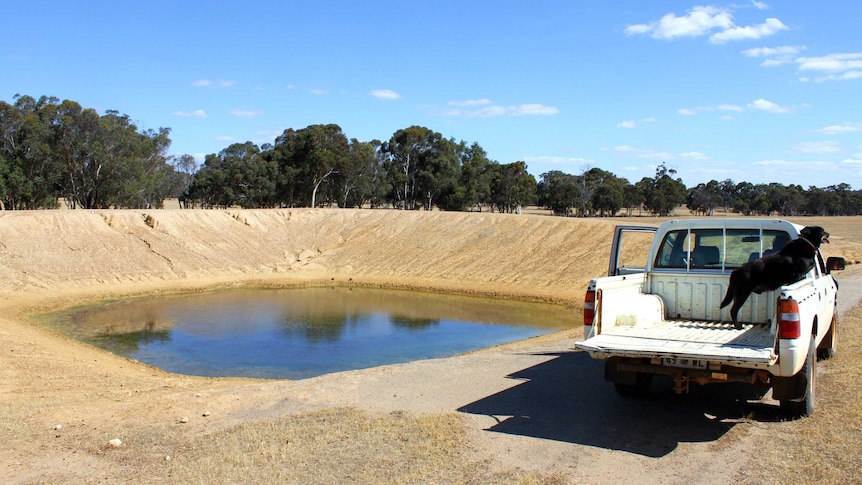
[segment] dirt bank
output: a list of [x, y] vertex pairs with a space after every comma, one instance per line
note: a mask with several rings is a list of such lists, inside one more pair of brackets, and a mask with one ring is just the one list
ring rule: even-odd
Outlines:
[[[660, 478], [667, 483], [701, 481], [707, 472], [714, 483], [730, 482], [745, 463], [744, 447], [753, 434], [733, 427], [735, 400], [708, 407], [714, 419], [706, 420], [684, 404], [674, 406], [675, 415], [652, 402], [645, 405], [655, 413], [652, 424], [611, 418], [639, 412], [610, 392], [592, 361], [568, 350], [579, 335], [578, 312], [586, 280], [604, 273], [613, 225], [623, 220], [588, 220], [493, 214], [346, 210], [164, 211], [54, 211], [0, 214], [0, 425], [5, 439], [0, 448], [0, 473], [15, 482], [167, 481], [173, 472], [164, 462], [193, 448], [195, 440], [234, 426], [346, 406], [376, 415], [456, 413], [466, 430], [461, 467], [454, 481], [510, 476], [559, 480], [611, 481]], [[574, 330], [543, 339], [455, 358], [411, 363], [294, 382], [196, 378], [171, 375], [63, 338], [28, 323], [26, 314], [104, 299], [146, 294], [260, 284], [283, 286], [319, 284], [361, 285], [412, 288], [558, 302], [572, 307]], [[830, 253], [862, 259], [860, 218], [818, 219], [834, 235]], [[125, 443], [114, 451], [105, 443], [117, 436]], [[136, 475], [141, 468], [154, 471], [151, 481]], [[725, 461], [707, 459], [719, 450]], [[708, 393], [692, 400], [716, 401]], [[658, 440], [641, 437], [663, 433]]]

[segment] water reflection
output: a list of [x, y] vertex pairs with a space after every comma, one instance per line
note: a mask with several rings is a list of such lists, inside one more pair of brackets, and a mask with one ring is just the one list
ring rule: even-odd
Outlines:
[[302, 378], [332, 372], [449, 355], [525, 338], [572, 326], [576, 316], [560, 306], [399, 291], [339, 288], [311, 288], [286, 290], [242, 290], [118, 302], [43, 318], [45, 324], [64, 333], [122, 355], [177, 373], [211, 376], [244, 376], [274, 378]]

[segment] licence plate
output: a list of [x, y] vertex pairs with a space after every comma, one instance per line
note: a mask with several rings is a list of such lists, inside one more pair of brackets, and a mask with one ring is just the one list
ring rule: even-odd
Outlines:
[[663, 358], [662, 363], [664, 366], [688, 368], [705, 369], [707, 368], [707, 361], [703, 360], [699, 360], [679, 358]]

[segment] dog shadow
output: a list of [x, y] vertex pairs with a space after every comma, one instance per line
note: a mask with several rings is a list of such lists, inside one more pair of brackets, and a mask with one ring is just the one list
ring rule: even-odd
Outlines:
[[674, 393], [670, 379], [656, 378], [648, 396], [639, 398], [624, 398], [615, 391], [614, 386], [603, 379], [603, 365], [584, 352], [574, 351], [556, 354], [538, 354], [553, 356], [550, 360], [506, 376], [523, 382], [508, 389], [460, 407], [458, 411], [471, 414], [490, 416], [498, 421], [486, 431], [539, 438], [629, 452], [650, 457], [662, 457], [672, 452], [682, 442], [711, 442], [719, 439], [742, 420], [777, 420], [776, 408], [762, 402], [768, 389], [746, 384], [725, 384], [706, 386], [692, 385], [688, 394], [678, 395]]

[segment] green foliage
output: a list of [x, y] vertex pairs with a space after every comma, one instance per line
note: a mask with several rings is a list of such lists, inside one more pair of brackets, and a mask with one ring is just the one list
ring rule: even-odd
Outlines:
[[542, 174], [538, 184], [523, 161], [502, 164], [488, 158], [486, 151], [477, 143], [457, 142], [421, 125], [397, 130], [387, 142], [349, 140], [338, 124], [319, 124], [300, 129], [287, 129], [271, 144], [237, 143], [206, 157], [200, 167], [192, 155], [169, 156], [170, 129], [139, 130], [127, 116], [111, 110], [102, 115], [73, 101], [44, 96], [38, 99], [16, 95], [14, 105], [0, 101], [0, 205], [7, 210], [55, 208], [61, 198], [74, 208], [159, 208], [165, 198], [178, 197], [186, 207], [316, 207], [321, 206], [458, 210], [517, 212], [524, 206], [536, 203], [562, 216], [614, 216], [624, 209], [628, 215], [645, 210], [664, 217], [684, 203], [692, 213], [711, 215], [719, 207], [746, 215], [853, 215], [862, 213], [862, 194], [844, 183], [821, 188], [713, 180], [688, 190], [674, 170], [661, 163], [653, 178], [645, 177], [635, 184], [599, 168], [584, 167], [577, 176], [556, 170]]
[[173, 168], [167, 162], [166, 152], [170, 142], [168, 129], [139, 131], [127, 116], [110, 111], [101, 117], [94, 109], [85, 109], [73, 101], [44, 97], [37, 100], [28, 96], [16, 96], [15, 106], [0, 101], [0, 161], [0, 196], [5, 209], [57, 208], [57, 198], [65, 198], [71, 207], [92, 208], [120, 207], [125, 208], [160, 207], [164, 198], [177, 195]]

